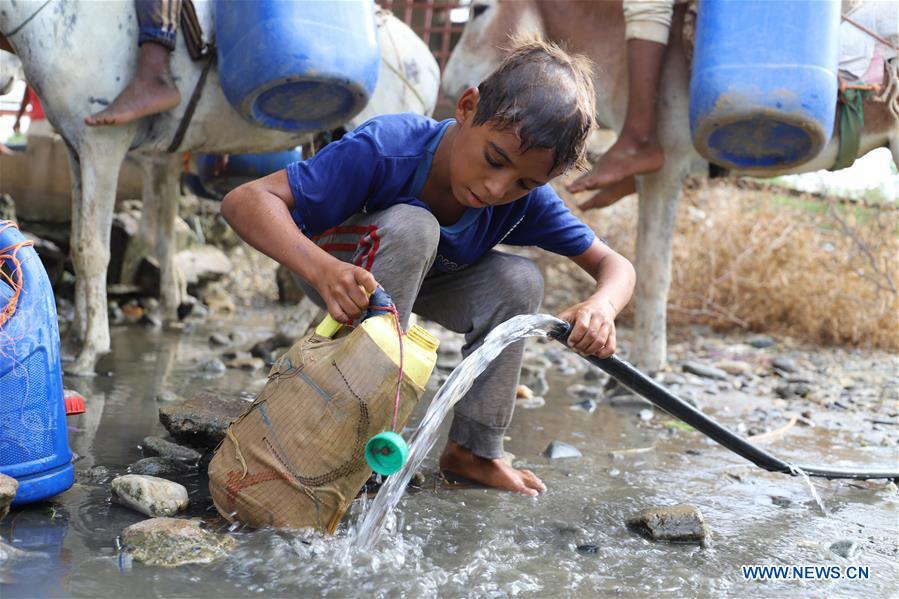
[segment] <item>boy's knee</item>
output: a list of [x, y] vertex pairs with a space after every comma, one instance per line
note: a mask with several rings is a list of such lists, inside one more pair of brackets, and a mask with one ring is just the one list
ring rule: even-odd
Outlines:
[[503, 303], [514, 313], [531, 313], [537, 311], [542, 302], [544, 293], [544, 282], [542, 274], [538, 266], [531, 260], [516, 256], [511, 256], [505, 262], [496, 279], [492, 291], [499, 297], [505, 298]]
[[407, 204], [399, 204], [389, 208], [390, 218], [381, 228], [383, 237], [390, 237], [390, 244], [400, 244], [420, 254], [430, 256], [436, 255], [440, 237], [440, 226], [436, 218], [427, 209]]

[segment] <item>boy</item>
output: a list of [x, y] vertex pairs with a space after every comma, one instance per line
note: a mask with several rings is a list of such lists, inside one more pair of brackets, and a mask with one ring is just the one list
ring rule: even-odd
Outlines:
[[[456, 117], [440, 123], [419, 115], [392, 115], [374, 118], [321, 151], [313, 158], [233, 190], [223, 201], [221, 213], [242, 238], [295, 273], [308, 292], [338, 320], [346, 323], [359, 316], [368, 303], [366, 293], [381, 284], [395, 301], [404, 329], [412, 311], [466, 336], [465, 356], [477, 348], [491, 329], [514, 315], [537, 312], [544, 291], [540, 271], [531, 261], [491, 249], [497, 244], [536, 245], [567, 256], [597, 279], [596, 293], [562, 312], [560, 317], [572, 323], [570, 345], [579, 352], [607, 357], [616, 350], [614, 318], [631, 297], [635, 276], [631, 264], [604, 244], [566, 208], [547, 182], [583, 159], [585, 140], [593, 124], [594, 95], [589, 67], [583, 58], [570, 56], [556, 46], [533, 40], [518, 42], [502, 65], [477, 88], [468, 89], [457, 102]], [[535, 496], [546, 486], [529, 470], [518, 470], [501, 461], [503, 435], [511, 419], [523, 352], [523, 341], [510, 345], [477, 380], [469, 393], [457, 404], [448, 443], [440, 459], [441, 469], [490, 486]]]

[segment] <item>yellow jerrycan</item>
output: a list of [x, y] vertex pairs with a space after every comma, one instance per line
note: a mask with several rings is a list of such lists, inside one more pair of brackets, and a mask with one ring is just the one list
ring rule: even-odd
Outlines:
[[248, 410], [230, 425], [225, 438], [216, 450], [208, 470], [210, 491], [216, 508], [223, 517], [255, 527], [312, 528], [332, 533], [371, 473], [370, 463], [380, 470], [396, 471], [405, 459], [405, 444], [395, 435], [401, 431], [422, 394], [436, 363], [438, 339], [417, 324], [402, 336], [391, 298], [380, 288], [371, 296], [369, 309], [360, 325], [348, 331], [329, 316], [310, 335], [300, 340], [272, 366], [267, 383]]

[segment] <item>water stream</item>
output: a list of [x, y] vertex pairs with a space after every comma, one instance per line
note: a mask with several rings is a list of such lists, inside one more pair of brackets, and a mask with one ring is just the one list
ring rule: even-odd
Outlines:
[[409, 441], [409, 457], [402, 470], [389, 478], [379, 491], [355, 533], [358, 547], [363, 551], [373, 549], [389, 517], [404, 494], [410, 480], [437, 441], [441, 424], [454, 404], [464, 396], [477, 378], [501, 352], [506, 347], [517, 340], [529, 337], [543, 337], [563, 323], [557, 318], [542, 314], [517, 316], [505, 322], [490, 332], [481, 347], [468, 356], [451, 374], [437, 393], [424, 416]]

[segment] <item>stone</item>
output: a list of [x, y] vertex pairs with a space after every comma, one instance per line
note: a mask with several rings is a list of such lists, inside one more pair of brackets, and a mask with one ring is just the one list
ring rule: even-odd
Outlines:
[[214, 358], [202, 363], [197, 367], [198, 371], [210, 374], [223, 374], [227, 369], [224, 363], [220, 360]]
[[[29, 553], [6, 543], [0, 540], [0, 564], [2, 564], [8, 560], [26, 557], [30, 554]], [[7, 582], [0, 579], [0, 583]]]
[[225, 253], [217, 247], [205, 245], [180, 251], [175, 256], [175, 265], [181, 269], [188, 284], [202, 284], [222, 278], [233, 270], [233, 265]]
[[639, 417], [641, 421], [648, 422], [652, 420], [654, 415], [653, 410], [649, 409], [644, 409], [639, 411]]
[[244, 413], [250, 406], [249, 402], [236, 398], [223, 398], [207, 392], [202, 392], [180, 403], [160, 407], [159, 420], [176, 442], [200, 449], [214, 449], [222, 440], [230, 423]]
[[249, 371], [253, 371], [261, 369], [265, 367], [265, 361], [257, 357], [241, 358], [239, 357], [228, 361], [224, 363], [227, 368], [237, 369]]
[[543, 455], [550, 459], [579, 458], [584, 455], [576, 448], [571, 445], [554, 439], [544, 450]]
[[188, 496], [186, 488], [182, 485], [165, 479], [152, 476], [133, 474], [129, 474], [115, 478], [111, 484], [112, 500], [151, 517], [164, 516], [170, 516], [186, 508], [188, 504]]
[[846, 559], [853, 559], [858, 551], [860, 546], [855, 541], [849, 540], [839, 540], [830, 545], [829, 550], [837, 555]]
[[775, 344], [775, 340], [769, 336], [763, 335], [757, 335], [749, 338], [746, 342], [749, 345], [757, 349], [763, 349], [771, 346]]
[[664, 386], [681, 385], [686, 384], [686, 379], [682, 376], [676, 373], [670, 372], [665, 372], [657, 377], [658, 382]]
[[228, 335], [221, 333], [213, 333], [209, 338], [210, 345], [217, 346], [227, 346], [231, 344], [231, 340]]
[[249, 353], [254, 357], [260, 358], [264, 360], [268, 360], [272, 357], [272, 353], [278, 348], [283, 347], [288, 347], [292, 346], [294, 342], [292, 338], [280, 332], [268, 338], [253, 345]]
[[576, 551], [581, 554], [585, 555], [589, 555], [598, 553], [599, 549], [598, 545], [594, 544], [581, 544], [576, 547]]
[[157, 394], [155, 398], [157, 402], [164, 403], [168, 403], [173, 402], [178, 400], [178, 396], [174, 393], [170, 391], [162, 391]]
[[708, 378], [718, 380], [725, 380], [729, 377], [725, 371], [713, 366], [709, 366], [696, 362], [688, 361], [682, 364], [683, 371], [705, 378]]
[[777, 356], [771, 362], [771, 366], [780, 371], [788, 373], [793, 373], [797, 371], [797, 365], [793, 359], [785, 356]]
[[161, 476], [185, 474], [195, 469], [189, 464], [169, 458], [161, 457], [147, 457], [139, 460], [130, 466], [129, 471], [134, 474], [153, 476]]
[[516, 406], [525, 409], [537, 409], [545, 406], [546, 402], [545, 398], [541, 396], [536, 396], [526, 399], [520, 399], [516, 400]]
[[526, 400], [534, 397], [533, 391], [525, 385], [521, 384], [516, 388], [516, 399], [522, 399]]
[[229, 536], [215, 534], [200, 528], [200, 521], [163, 517], [138, 522], [124, 529], [121, 535], [122, 549], [134, 559], [148, 565], [170, 567], [193, 563], [209, 563], [225, 555], [236, 546], [236, 541]]
[[746, 362], [735, 360], [722, 360], [717, 362], [715, 366], [730, 375], [745, 375], [751, 373], [752, 367]]
[[568, 394], [576, 399], [585, 400], [594, 400], [601, 399], [603, 395], [603, 390], [599, 387], [588, 386], [580, 384], [575, 384], [568, 387], [566, 390]]
[[522, 366], [520, 377], [521, 384], [527, 385], [533, 391], [535, 395], [545, 395], [549, 389], [549, 385], [546, 378], [544, 369], [538, 365], [532, 365], [527, 363]]
[[642, 510], [627, 519], [627, 526], [644, 536], [652, 540], [685, 543], [704, 543], [708, 536], [708, 531], [701, 513], [695, 506], [683, 504], [673, 506], [651, 507]]
[[570, 408], [570, 409], [583, 411], [587, 413], [592, 413], [596, 410], [597, 404], [596, 400], [590, 399], [586, 399], [582, 401], [574, 404]]
[[0, 521], [8, 512], [11, 504], [16, 494], [18, 487], [18, 481], [14, 478], [4, 474], [0, 473]]
[[148, 436], [143, 439], [141, 446], [144, 453], [150, 456], [158, 456], [168, 458], [186, 463], [196, 464], [200, 457], [200, 453], [193, 449], [179, 445], [155, 436]]

